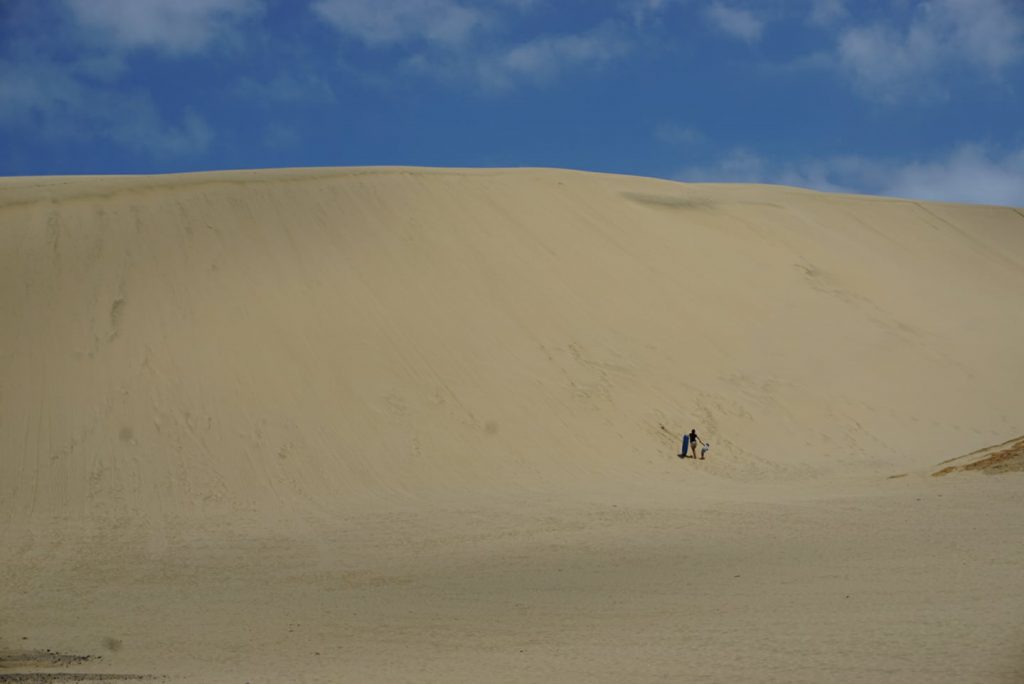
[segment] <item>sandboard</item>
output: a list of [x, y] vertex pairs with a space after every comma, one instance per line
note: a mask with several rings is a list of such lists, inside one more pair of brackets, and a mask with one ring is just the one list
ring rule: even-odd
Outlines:
[[680, 455], [681, 458], [685, 458], [688, 453], [690, 439], [689, 434], [685, 434], [683, 438], [682, 445], [682, 451]]

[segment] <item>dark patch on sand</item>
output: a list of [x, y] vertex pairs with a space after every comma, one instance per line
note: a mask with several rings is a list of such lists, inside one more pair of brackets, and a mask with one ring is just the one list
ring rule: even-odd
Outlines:
[[109, 340], [112, 341], [118, 337], [120, 330], [121, 321], [126, 300], [122, 297], [118, 297], [112, 301], [109, 315], [110, 319], [110, 329]]
[[6, 674], [0, 673], [0, 682], [28, 682], [34, 684], [57, 684], [61, 682], [103, 682], [126, 681], [155, 680], [161, 678], [151, 675], [119, 674], [107, 673], [81, 673], [69, 672], [47, 673], [38, 672], [36, 673], [12, 673]]
[[715, 208], [716, 203], [706, 198], [629, 192], [622, 192], [624, 197], [635, 202], [647, 205], [672, 209], [708, 210]]
[[84, 663], [99, 659], [100, 656], [67, 654], [46, 650], [31, 650], [0, 652], [0, 669], [6, 669], [16, 667], [60, 667]]
[[59, 653], [48, 649], [38, 650], [0, 651], [0, 682], [16, 682], [51, 683], [81, 681], [98, 682], [154, 680], [162, 678], [154, 675], [111, 673], [91, 673], [62, 671], [54, 672], [7, 672], [11, 669], [19, 669], [23, 670], [64, 668], [102, 660], [102, 656]]
[[988, 474], [1001, 474], [1009, 472], [1024, 472], [1024, 437], [1023, 437], [1009, 443], [996, 447], [997, 451], [985, 455], [969, 463], [958, 465], [950, 465], [935, 472], [932, 476], [943, 476], [953, 472], [978, 471]]

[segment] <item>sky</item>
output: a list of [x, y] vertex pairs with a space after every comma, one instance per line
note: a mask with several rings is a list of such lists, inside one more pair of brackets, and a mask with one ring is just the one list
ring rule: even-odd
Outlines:
[[776, 183], [824, 190], [1024, 207], [1024, 0], [0, 0], [0, 176], [148, 173], [275, 167], [398, 165], [457, 167], [554, 167], [695, 181]]

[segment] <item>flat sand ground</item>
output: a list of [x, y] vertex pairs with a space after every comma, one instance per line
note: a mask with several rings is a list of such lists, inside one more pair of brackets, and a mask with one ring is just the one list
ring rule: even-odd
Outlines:
[[287, 521], [208, 520], [168, 528], [160, 547], [129, 521], [87, 535], [70, 526], [40, 527], [5, 544], [3, 607], [5, 647], [103, 656], [95, 661], [48, 671], [169, 675], [172, 681], [537, 681], [1020, 682], [1024, 676], [1024, 592], [1020, 477], [974, 476], [957, 481], [911, 478], [889, 481], [741, 489], [724, 496], [593, 492], [588, 496], [557, 493], [357, 512], [326, 509]]
[[[784, 188], [700, 185], [546, 170], [344, 169], [124, 178], [6, 179], [0, 190], [0, 681], [118, 681], [135, 676], [194, 682], [608, 681], [1022, 682], [1024, 675], [1024, 479], [1012, 450], [975, 451], [1024, 434], [1024, 214], [1017, 210], [827, 195]], [[679, 435], [694, 426], [713, 444], [708, 460], [677, 459]]]

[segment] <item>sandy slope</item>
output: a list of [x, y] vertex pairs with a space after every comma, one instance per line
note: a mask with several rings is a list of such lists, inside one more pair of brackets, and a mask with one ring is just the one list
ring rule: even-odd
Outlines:
[[[1024, 434], [1024, 213], [1018, 210], [831, 195], [778, 187], [703, 185], [550, 170], [478, 171], [398, 168], [237, 172], [155, 177], [27, 178], [0, 180], [0, 675], [43, 670], [164, 674], [193, 681], [736, 681], [1020, 681], [1024, 676], [1024, 509], [1021, 474], [929, 476], [936, 464]], [[709, 461], [677, 460], [678, 435], [693, 426], [714, 443]], [[69, 666], [30, 655], [45, 649], [104, 657]]]

